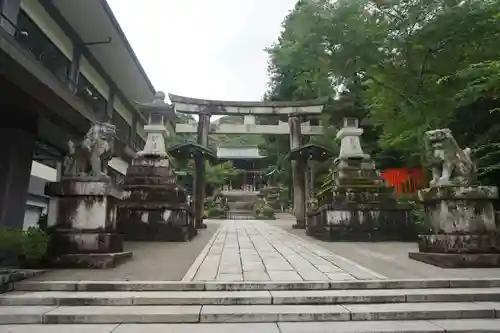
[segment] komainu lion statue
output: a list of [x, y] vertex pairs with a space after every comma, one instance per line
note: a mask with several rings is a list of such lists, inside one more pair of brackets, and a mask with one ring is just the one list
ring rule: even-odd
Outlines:
[[451, 129], [437, 129], [435, 130], [427, 131], [424, 136], [427, 152], [432, 171], [432, 179], [429, 186], [452, 185], [473, 185], [476, 181], [476, 168], [474, 163], [471, 158], [471, 148], [460, 149], [452, 134]]
[[113, 157], [113, 144], [116, 131], [116, 126], [108, 123], [95, 122], [89, 130], [81, 142], [76, 143], [70, 140], [68, 143], [68, 154], [65, 160], [64, 173], [64, 177], [81, 177], [85, 176], [98, 177], [107, 177], [107, 168], [109, 160]]

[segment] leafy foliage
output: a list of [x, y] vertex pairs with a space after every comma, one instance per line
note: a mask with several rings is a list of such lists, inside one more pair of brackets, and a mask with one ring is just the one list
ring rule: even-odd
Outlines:
[[[223, 163], [215, 164], [211, 164], [207, 161], [205, 165], [205, 181], [207, 186], [213, 189], [217, 189], [221, 187], [228, 182], [228, 179], [234, 178], [241, 174], [242, 170], [238, 169], [234, 167], [232, 162], [228, 161]], [[194, 161], [190, 160], [187, 165], [187, 171], [194, 175], [195, 171]]]
[[[468, 145], [475, 149], [484, 181], [492, 184], [500, 173], [500, 156], [498, 152], [500, 112], [491, 112], [499, 107], [500, 76], [499, 72], [500, 0], [300, 0], [283, 22], [283, 31], [278, 40], [268, 51], [270, 59], [269, 71], [271, 82], [265, 97], [272, 100], [305, 99], [328, 96], [338, 100], [349, 98], [354, 100], [351, 110], [339, 110], [330, 106], [325, 109], [326, 121], [331, 124], [339, 121], [339, 113], [354, 113], [363, 117], [364, 145], [380, 164], [393, 167], [422, 165], [423, 160], [422, 132], [441, 127], [450, 127], [461, 146]], [[332, 130], [321, 138], [326, 146], [336, 145]]]
[[47, 253], [49, 242], [49, 235], [43, 230], [37, 227], [31, 227], [25, 230], [14, 228], [6, 228], [0, 229], [0, 251], [8, 255], [15, 255], [22, 259], [30, 261], [44, 259]]

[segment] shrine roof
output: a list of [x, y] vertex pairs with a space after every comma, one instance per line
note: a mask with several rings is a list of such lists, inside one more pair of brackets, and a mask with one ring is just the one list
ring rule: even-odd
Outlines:
[[205, 156], [209, 161], [214, 162], [215, 158], [213, 151], [199, 144], [192, 142], [185, 142], [173, 146], [168, 149], [169, 154], [176, 158], [181, 159], [189, 159], [193, 158], [196, 154], [200, 154]]
[[266, 157], [261, 155], [260, 154], [259, 149], [257, 145], [242, 146], [238, 146], [217, 146], [217, 158], [220, 159], [261, 159]]
[[313, 143], [310, 143], [291, 150], [287, 157], [290, 160], [295, 160], [299, 158], [302, 158], [306, 160], [324, 161], [327, 160], [333, 156], [333, 153], [327, 148], [321, 145]]

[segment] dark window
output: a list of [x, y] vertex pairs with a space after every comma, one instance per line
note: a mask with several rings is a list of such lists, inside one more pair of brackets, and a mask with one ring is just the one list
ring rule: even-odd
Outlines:
[[116, 127], [117, 136], [122, 142], [127, 143], [128, 138], [130, 137], [131, 127], [120, 115], [115, 109], [115, 112], [113, 113], [112, 122]]
[[19, 14], [17, 25], [18, 29], [16, 35], [16, 39], [20, 44], [31, 52], [33, 56], [63, 82], [67, 82], [67, 76], [70, 60], [60, 51], [56, 45], [52, 43], [48, 37], [43, 32], [28, 16], [22, 9]]
[[77, 96], [91, 106], [92, 110], [98, 115], [103, 116], [106, 111], [106, 105], [107, 101], [91, 83], [87, 80], [83, 74], [80, 74], [78, 80], [78, 85]]

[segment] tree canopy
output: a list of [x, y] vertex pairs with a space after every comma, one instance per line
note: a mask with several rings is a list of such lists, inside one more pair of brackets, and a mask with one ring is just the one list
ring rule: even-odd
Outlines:
[[[474, 149], [483, 181], [494, 183], [500, 169], [499, 139], [500, 113], [500, 49], [498, 42], [500, 35], [500, 0], [299, 0], [294, 8], [284, 19], [282, 32], [275, 44], [268, 49], [270, 84], [264, 98], [272, 100], [297, 100], [328, 96], [335, 100], [349, 99], [353, 101], [349, 109], [339, 110], [332, 105], [327, 105], [323, 121], [331, 127], [323, 137], [317, 138], [325, 146], [333, 150], [336, 145], [334, 135], [340, 113], [353, 113], [363, 118], [365, 133], [363, 140], [365, 148], [384, 166], [420, 166], [423, 161], [423, 132], [430, 129], [450, 127], [461, 147], [469, 146]], [[268, 150], [280, 151], [287, 144], [284, 138], [268, 138]]]

